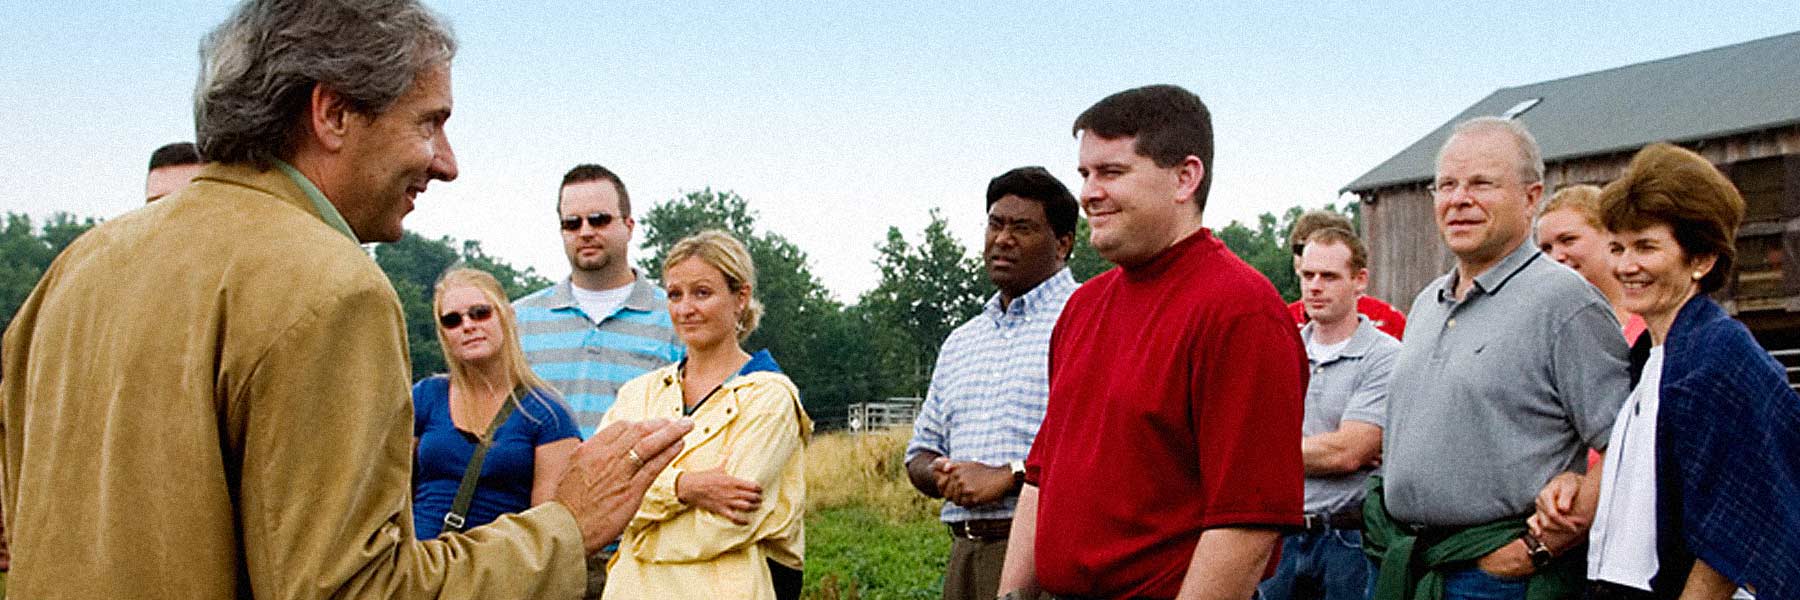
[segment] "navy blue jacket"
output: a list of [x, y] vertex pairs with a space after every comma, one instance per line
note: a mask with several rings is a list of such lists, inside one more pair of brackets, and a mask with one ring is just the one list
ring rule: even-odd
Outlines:
[[1757, 343], [1746, 328], [1704, 294], [1691, 299], [1679, 310], [1665, 342], [1656, 443], [1658, 573], [1651, 581], [1657, 597], [1677, 598], [1697, 557], [1737, 584], [1753, 586], [1760, 600], [1800, 598], [1800, 398], [1789, 388], [1785, 370]]

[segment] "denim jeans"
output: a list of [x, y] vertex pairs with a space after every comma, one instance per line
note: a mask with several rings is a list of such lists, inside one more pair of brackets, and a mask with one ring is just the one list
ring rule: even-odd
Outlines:
[[1267, 600], [1364, 600], [1369, 599], [1377, 573], [1362, 551], [1361, 531], [1327, 528], [1323, 530], [1286, 535], [1283, 539], [1280, 562], [1274, 575], [1259, 586], [1259, 595]]
[[1528, 578], [1503, 579], [1475, 567], [1445, 574], [1444, 600], [1522, 600], [1525, 596]]

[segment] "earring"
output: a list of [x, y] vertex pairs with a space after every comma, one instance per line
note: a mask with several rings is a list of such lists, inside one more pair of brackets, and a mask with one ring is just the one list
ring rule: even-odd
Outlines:
[[1692, 273], [1692, 279], [1695, 281], [1699, 281], [1704, 277], [1705, 273], [1701, 271], [1696, 271]]

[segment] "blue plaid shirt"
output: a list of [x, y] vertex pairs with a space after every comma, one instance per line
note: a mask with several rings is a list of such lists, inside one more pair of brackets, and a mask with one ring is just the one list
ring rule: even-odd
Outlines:
[[[1078, 286], [1067, 267], [1014, 300], [1006, 310], [1001, 310], [998, 293], [987, 302], [982, 313], [952, 331], [941, 347], [932, 380], [906, 452], [907, 461], [926, 450], [957, 460], [1000, 466], [1025, 459], [1044, 417], [1048, 394], [1047, 366], [1051, 333], [1069, 297]], [[946, 501], [939, 517], [945, 522], [1011, 518], [1017, 498], [1009, 495], [1000, 502], [970, 510]]]

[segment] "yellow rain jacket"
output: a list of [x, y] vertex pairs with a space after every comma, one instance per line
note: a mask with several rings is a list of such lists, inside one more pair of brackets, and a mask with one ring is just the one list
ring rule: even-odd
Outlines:
[[[802, 567], [804, 552], [803, 524], [805, 499], [804, 450], [813, 426], [798, 398], [794, 383], [777, 371], [766, 353], [759, 352], [740, 374], [727, 381], [691, 415], [696, 427], [684, 438], [685, 447], [673, 464], [658, 477], [623, 535], [619, 551], [609, 568], [604, 600], [687, 598], [773, 600], [774, 592], [767, 562], [771, 560], [795, 570]], [[706, 470], [720, 466], [722, 459], [726, 472], [736, 477], [757, 482], [762, 488], [762, 503], [746, 525], [738, 525], [720, 515], [682, 503], [676, 496], [676, 482], [683, 472]], [[670, 365], [631, 380], [621, 388], [601, 425], [617, 420], [639, 420], [656, 417], [680, 418], [684, 410], [679, 365]]]

